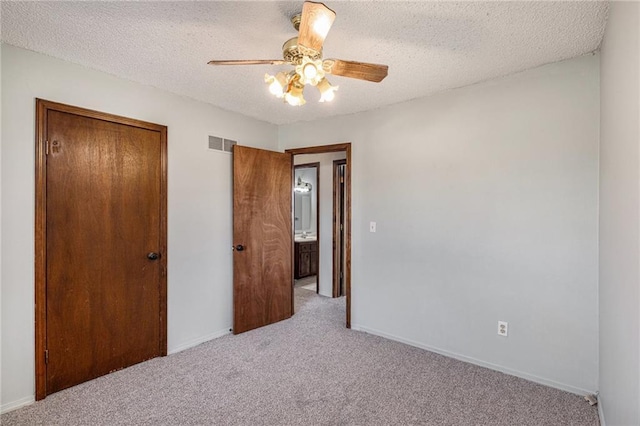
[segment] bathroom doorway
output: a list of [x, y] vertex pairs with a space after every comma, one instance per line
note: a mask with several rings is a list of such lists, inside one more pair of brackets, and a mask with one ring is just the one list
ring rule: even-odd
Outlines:
[[294, 165], [294, 184], [293, 189], [294, 211], [294, 287], [299, 287], [319, 293], [319, 273], [320, 213], [320, 162]]
[[[293, 155], [294, 171], [300, 166], [304, 168], [311, 164], [318, 163], [316, 187], [317, 191], [316, 232], [317, 259], [316, 292], [322, 297], [345, 297], [346, 310], [345, 317], [346, 328], [350, 328], [351, 312], [351, 178], [351, 143], [291, 149], [284, 151]], [[295, 194], [293, 207], [294, 223], [294, 234], [298, 232], [298, 238], [294, 238], [294, 245], [301, 243], [308, 246], [305, 250], [310, 253], [314, 244], [307, 240], [314, 235], [310, 231], [302, 237], [303, 216], [298, 216], [301, 226], [299, 230], [295, 230]], [[293, 190], [298, 186], [301, 193], [306, 190], [308, 182], [303, 178], [299, 181], [294, 175]], [[308, 256], [303, 254], [301, 245], [297, 251], [294, 247], [294, 273], [296, 268], [296, 258], [306, 260]], [[336, 195], [336, 186], [334, 182], [336, 165], [338, 173], [342, 173], [338, 186], [340, 193]], [[340, 231], [336, 232], [336, 207], [341, 213], [339, 220], [342, 225]], [[299, 203], [302, 210], [302, 197]], [[312, 223], [311, 218], [305, 223]], [[294, 284], [292, 291], [297, 290]], [[336, 265], [339, 272], [336, 274]], [[310, 254], [308, 259], [313, 259]]]

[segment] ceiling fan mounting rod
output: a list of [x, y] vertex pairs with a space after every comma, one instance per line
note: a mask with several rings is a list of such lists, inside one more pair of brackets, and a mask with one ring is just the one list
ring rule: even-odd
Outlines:
[[291, 17], [291, 22], [293, 26], [296, 31], [300, 31], [299, 30], [302, 14], [302, 12], [300, 12]]

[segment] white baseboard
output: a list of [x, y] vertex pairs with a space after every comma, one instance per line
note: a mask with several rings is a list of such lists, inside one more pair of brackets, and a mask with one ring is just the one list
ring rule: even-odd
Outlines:
[[601, 399], [599, 397], [598, 399], [598, 417], [599, 415], [600, 426], [606, 426], [605, 418], [604, 414], [604, 410]]
[[1, 405], [0, 410], [0, 415], [17, 409], [27, 405], [33, 404], [35, 402], [35, 398], [32, 394], [32, 396], [25, 397], [18, 400], [7, 403]]
[[352, 325], [352, 330], [359, 331], [378, 336], [436, 353], [465, 362], [487, 368], [518, 377], [547, 386], [580, 395], [595, 394], [596, 390], [587, 390], [576, 387], [537, 376], [484, 361], [424, 344], [413, 340], [407, 339], [366, 327], [358, 325]]
[[168, 356], [185, 350], [214, 339], [221, 337], [230, 333], [229, 329], [225, 329], [203, 336], [190, 340], [168, 350]]

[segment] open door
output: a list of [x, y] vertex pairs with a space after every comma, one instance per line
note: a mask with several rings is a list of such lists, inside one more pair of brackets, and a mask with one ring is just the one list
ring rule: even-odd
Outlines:
[[237, 334], [289, 318], [292, 314], [293, 293], [292, 210], [292, 154], [282, 153], [251, 148], [235, 145], [233, 153], [233, 277], [234, 287], [233, 291], [234, 307], [233, 334]]

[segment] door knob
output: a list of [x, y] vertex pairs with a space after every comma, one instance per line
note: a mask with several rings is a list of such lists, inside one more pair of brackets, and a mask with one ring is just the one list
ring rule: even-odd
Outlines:
[[242, 245], [238, 245], [233, 248], [237, 251], [242, 251], [244, 250], [244, 246]]
[[147, 258], [150, 260], [156, 260], [160, 257], [158, 253], [152, 252], [151, 252], [147, 254]]

